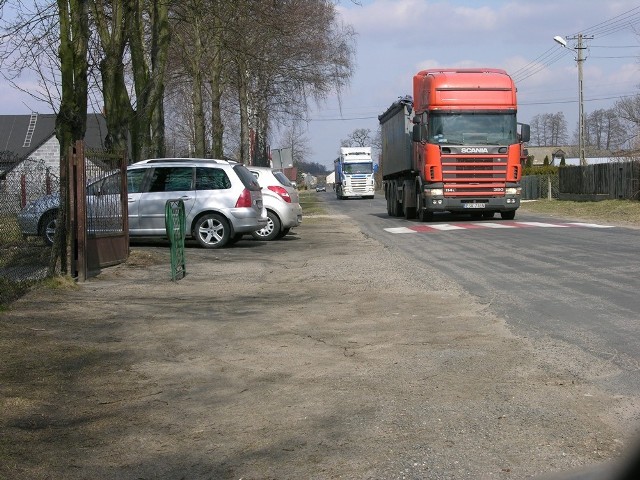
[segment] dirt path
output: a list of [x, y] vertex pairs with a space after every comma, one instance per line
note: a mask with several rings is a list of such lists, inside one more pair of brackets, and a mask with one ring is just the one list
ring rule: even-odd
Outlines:
[[0, 395], [0, 478], [23, 479], [404, 479], [522, 478], [587, 465], [618, 456], [628, 444], [638, 420], [638, 399], [608, 398], [589, 381], [612, 368], [560, 344], [535, 344], [511, 334], [500, 319], [433, 272], [416, 268], [411, 278], [407, 261], [338, 218], [310, 219], [283, 242], [241, 241], [236, 247], [213, 252], [188, 248], [186, 278], [171, 283], [167, 247], [134, 246], [129, 263], [112, 268], [74, 289], [33, 291], [0, 317], [1, 390]]

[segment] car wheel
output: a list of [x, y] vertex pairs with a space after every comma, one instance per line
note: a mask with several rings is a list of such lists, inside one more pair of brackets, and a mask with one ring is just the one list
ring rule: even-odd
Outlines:
[[56, 211], [46, 212], [41, 221], [40, 233], [46, 245], [52, 246], [54, 242], [55, 233], [57, 225], [57, 218], [58, 212]]
[[200, 218], [196, 223], [194, 229], [194, 236], [200, 245], [205, 248], [221, 248], [229, 242], [230, 234], [230, 227], [228, 221], [222, 215], [216, 214], [207, 214]]
[[290, 232], [290, 228], [285, 228], [280, 231], [281, 232], [275, 237], [279, 239], [284, 237]]
[[259, 230], [252, 232], [251, 234], [255, 239], [268, 241], [276, 239], [281, 230], [281, 223], [277, 215], [271, 211], [267, 211], [268, 222], [266, 226]]

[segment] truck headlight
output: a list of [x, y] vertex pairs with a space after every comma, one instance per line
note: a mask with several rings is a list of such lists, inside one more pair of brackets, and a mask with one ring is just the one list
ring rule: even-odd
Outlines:
[[425, 196], [443, 196], [443, 189], [425, 189], [424, 192]]
[[506, 195], [520, 196], [521, 194], [521, 187], [507, 187], [505, 191]]

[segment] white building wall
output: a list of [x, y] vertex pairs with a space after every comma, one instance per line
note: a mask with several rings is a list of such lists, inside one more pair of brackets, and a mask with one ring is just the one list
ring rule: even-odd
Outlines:
[[24, 203], [46, 194], [59, 191], [60, 155], [60, 149], [57, 137], [53, 136], [35, 150], [29, 158], [19, 164], [7, 174], [6, 178], [0, 184], [0, 192], [3, 198], [4, 207], [12, 211], [18, 211]]
[[60, 155], [60, 148], [58, 140], [54, 135], [30, 155], [30, 159], [35, 160], [40, 160], [44, 161], [45, 166], [50, 168], [50, 172], [56, 175], [59, 175]]

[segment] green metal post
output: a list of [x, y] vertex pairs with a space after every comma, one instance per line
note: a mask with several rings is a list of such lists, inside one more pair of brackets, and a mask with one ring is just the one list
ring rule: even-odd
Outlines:
[[185, 248], [185, 215], [184, 204], [182, 200], [167, 200], [165, 208], [165, 220], [166, 232], [171, 244], [170, 250], [171, 254], [171, 277], [172, 281], [178, 280], [186, 275]]

